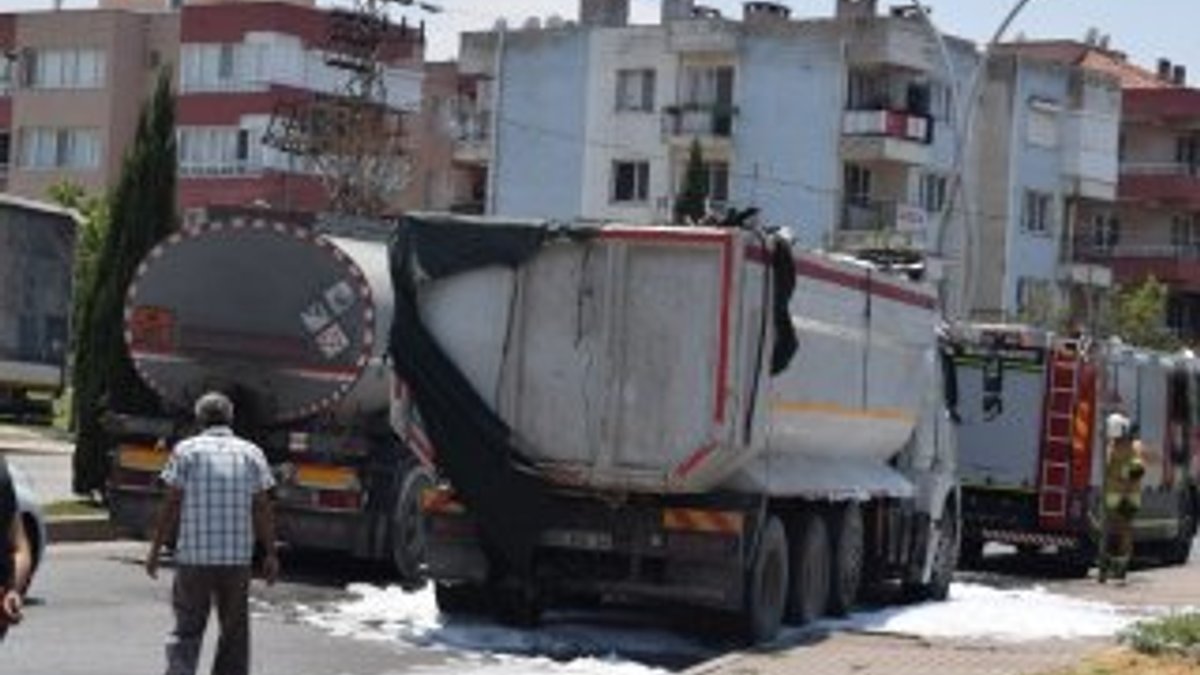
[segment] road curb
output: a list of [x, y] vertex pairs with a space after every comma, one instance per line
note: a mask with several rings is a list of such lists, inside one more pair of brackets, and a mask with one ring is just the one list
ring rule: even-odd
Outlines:
[[79, 543], [109, 541], [119, 538], [119, 531], [112, 525], [106, 513], [101, 515], [73, 516], [60, 516], [49, 518], [46, 523], [47, 539], [49, 544], [64, 543]]

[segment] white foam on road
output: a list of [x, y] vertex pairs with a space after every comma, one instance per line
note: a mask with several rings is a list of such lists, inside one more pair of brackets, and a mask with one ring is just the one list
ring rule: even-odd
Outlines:
[[418, 646], [448, 649], [459, 655], [484, 656], [462, 662], [455, 672], [462, 672], [463, 664], [469, 665], [469, 672], [502, 675], [521, 673], [566, 673], [574, 675], [642, 675], [668, 672], [629, 660], [621, 655], [694, 654], [700, 659], [711, 654], [696, 640], [652, 626], [656, 617], [630, 612], [548, 612], [538, 629], [522, 629], [504, 626], [485, 618], [443, 618], [438, 611], [432, 589], [408, 592], [394, 586], [383, 588], [367, 584], [352, 584], [346, 589], [355, 599], [323, 607], [300, 606], [296, 611], [301, 620], [337, 636], [363, 640], [401, 642]]
[[[417, 672], [434, 674], [466, 672], [482, 675], [518, 675], [528, 673], [563, 675], [648, 675], [668, 672], [636, 661], [658, 655], [687, 655], [701, 661], [716, 654], [702, 644], [702, 638], [671, 631], [655, 613], [624, 610], [547, 612], [541, 627], [529, 630], [504, 626], [485, 618], [443, 618], [438, 611], [432, 588], [410, 593], [396, 587], [353, 584], [346, 589], [352, 598], [341, 603], [296, 607], [300, 620], [337, 636], [441, 650], [450, 655], [450, 665], [425, 668]], [[949, 600], [854, 613], [849, 619], [820, 622], [815, 628], [905, 635], [929, 638], [990, 640], [1011, 642], [1109, 637], [1143, 617], [1114, 605], [1072, 598], [1037, 587], [1004, 590], [978, 584], [957, 583], [952, 586]], [[784, 640], [807, 633], [810, 629], [785, 632]]]
[[982, 639], [1017, 642], [1058, 639], [1102, 638], [1112, 636], [1142, 617], [1112, 604], [1077, 599], [1049, 592], [1040, 587], [1004, 590], [978, 584], [956, 583], [951, 586], [950, 598], [944, 602], [932, 602], [854, 614], [845, 621], [830, 622], [831, 627], [920, 637]]

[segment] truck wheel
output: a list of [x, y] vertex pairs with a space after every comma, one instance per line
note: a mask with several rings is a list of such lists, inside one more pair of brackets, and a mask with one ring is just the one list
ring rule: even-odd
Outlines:
[[427, 548], [426, 524], [420, 509], [421, 495], [425, 490], [434, 486], [433, 474], [423, 466], [415, 465], [405, 476], [397, 496], [391, 524], [391, 553], [393, 565], [402, 580], [415, 581], [419, 579]]
[[436, 582], [434, 586], [436, 604], [440, 613], [449, 616], [485, 613], [488, 609], [487, 595], [482, 587], [469, 583], [450, 584], [443, 582]]
[[845, 616], [853, 606], [857, 598], [861, 581], [864, 561], [864, 529], [860, 506], [854, 501], [836, 507], [830, 514], [828, 525], [830, 539], [831, 561], [828, 607], [829, 613], [836, 616]]
[[766, 522], [753, 563], [750, 568], [746, 586], [743, 619], [745, 636], [752, 643], [766, 642], [775, 638], [782, 623], [788, 590], [789, 556], [787, 537], [783, 525], [777, 516], [770, 516]]
[[831, 585], [831, 567], [829, 537], [825, 520], [815, 513], [805, 511], [794, 518], [791, 534], [791, 571], [787, 607], [787, 622], [795, 624], [805, 624], [820, 618], [826, 611]]
[[947, 505], [942, 518], [939, 522], [935, 534], [939, 538], [933, 553], [931, 576], [927, 582], [911, 582], [905, 584], [905, 594], [909, 600], [916, 601], [936, 600], [941, 601], [947, 599], [952, 578], [957, 565], [957, 555], [959, 547], [958, 536], [958, 524], [952, 505]]

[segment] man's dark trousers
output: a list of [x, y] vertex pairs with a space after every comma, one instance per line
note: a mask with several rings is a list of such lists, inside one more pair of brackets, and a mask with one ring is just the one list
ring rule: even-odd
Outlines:
[[194, 675], [197, 670], [203, 636], [212, 605], [216, 605], [220, 633], [211, 675], [249, 675], [249, 625], [248, 594], [251, 572], [249, 566], [203, 566], [181, 565], [177, 568], [174, 581], [172, 602], [176, 624], [166, 648], [168, 666], [167, 675]]

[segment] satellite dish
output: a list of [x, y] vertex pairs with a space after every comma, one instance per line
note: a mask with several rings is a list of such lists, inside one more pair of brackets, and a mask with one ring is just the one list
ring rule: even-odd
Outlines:
[[545, 26], [550, 29], [559, 29], [564, 27], [564, 20], [559, 14], [552, 14], [545, 20]]
[[536, 17], [530, 17], [525, 20], [522, 26], [522, 30], [539, 30], [541, 27], [541, 22], [539, 18], [535, 16]]

